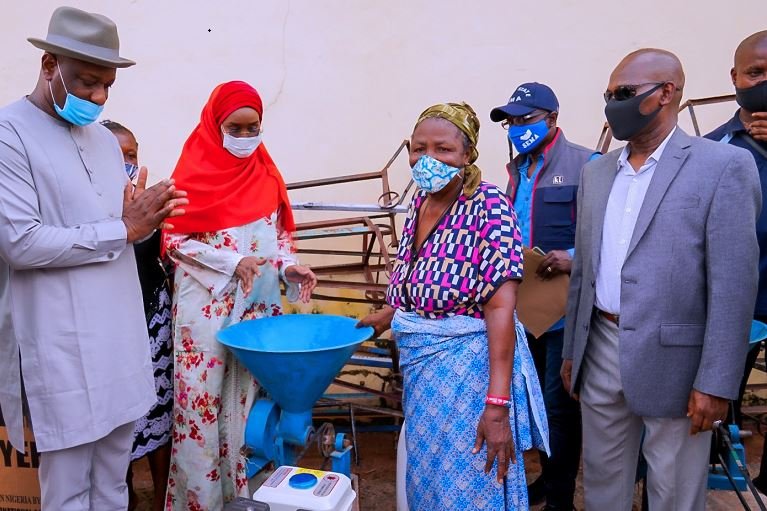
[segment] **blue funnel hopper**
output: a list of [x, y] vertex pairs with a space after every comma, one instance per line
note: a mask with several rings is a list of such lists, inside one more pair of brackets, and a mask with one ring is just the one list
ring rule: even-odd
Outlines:
[[[340, 316], [303, 314], [278, 316], [246, 321], [221, 330], [217, 335], [219, 342], [227, 346], [265, 389], [280, 408], [279, 424], [275, 426], [277, 409], [266, 402], [257, 402], [250, 414], [247, 427], [253, 434], [246, 433], [246, 442], [263, 458], [285, 458], [279, 455], [282, 440], [297, 446], [306, 445], [311, 431], [311, 411], [313, 406], [361, 343], [373, 335], [373, 328], [356, 328], [357, 320]], [[276, 454], [271, 444], [273, 438], [278, 443]], [[261, 446], [253, 446], [247, 436]]]
[[753, 345], [767, 339], [767, 324], [761, 322], [756, 320], [752, 320], [749, 343], [753, 348]]
[[253, 375], [283, 410], [294, 412], [310, 410], [361, 343], [373, 335], [372, 327], [356, 329], [356, 320], [339, 316], [307, 315], [286, 315], [245, 321], [222, 330], [218, 335], [218, 340], [231, 349], [237, 358]]

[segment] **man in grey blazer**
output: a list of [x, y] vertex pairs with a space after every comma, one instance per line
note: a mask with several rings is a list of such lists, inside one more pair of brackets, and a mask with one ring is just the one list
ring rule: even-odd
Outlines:
[[736, 397], [746, 353], [758, 278], [758, 249], [754, 226], [761, 207], [760, 183], [753, 159], [746, 150], [686, 135], [676, 124], [685, 76], [678, 58], [665, 50], [645, 49], [627, 55], [611, 74], [605, 97], [605, 114], [615, 137], [629, 144], [585, 165], [578, 195], [578, 219], [564, 343], [562, 374], [565, 386], [582, 402], [585, 509], [630, 510], [640, 443], [648, 464], [649, 508], [653, 510], [704, 510], [706, 478], [712, 424], [726, 417], [728, 401]]

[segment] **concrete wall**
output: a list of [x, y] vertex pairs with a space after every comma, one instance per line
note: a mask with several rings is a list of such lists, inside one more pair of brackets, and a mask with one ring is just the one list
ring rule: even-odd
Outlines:
[[[604, 120], [602, 94], [610, 71], [626, 52], [649, 45], [676, 51], [685, 65], [688, 79], [684, 97], [691, 98], [731, 92], [729, 74], [734, 48], [747, 35], [764, 28], [765, 0], [740, 0], [731, 4], [711, 0], [691, 1], [648, 0], [634, 4], [591, 0], [551, 0], [547, 1], [487, 0], [472, 2], [453, 0], [220, 0], [68, 0], [70, 5], [105, 14], [118, 22], [124, 55], [137, 61], [139, 65], [120, 72], [103, 116], [128, 125], [140, 140], [142, 163], [150, 167], [153, 179], [170, 175], [181, 148], [213, 86], [225, 80], [247, 80], [261, 92], [265, 105], [265, 142], [288, 182], [380, 168], [402, 139], [408, 136], [419, 112], [435, 102], [465, 100], [475, 107], [483, 123], [479, 162], [488, 180], [503, 183], [507, 149], [504, 132], [488, 118], [490, 108], [504, 103], [519, 82], [537, 80], [553, 86], [561, 102], [560, 123], [569, 138], [593, 148]], [[3, 28], [0, 32], [0, 105], [29, 93], [37, 77], [41, 52], [25, 41], [28, 36], [45, 36], [51, 11], [63, 0], [3, 0]], [[378, 194], [375, 184], [323, 193], [294, 193], [296, 199], [372, 202]], [[703, 126], [710, 128], [730, 116], [734, 107], [726, 106], [704, 116]], [[404, 158], [397, 167], [395, 188], [405, 186], [408, 170]]]

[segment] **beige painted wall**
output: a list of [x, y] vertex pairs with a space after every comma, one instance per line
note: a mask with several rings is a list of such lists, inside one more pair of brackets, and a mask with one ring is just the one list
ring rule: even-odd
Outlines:
[[[480, 0], [473, 2], [453, 0], [218, 0], [68, 0], [69, 4], [108, 15], [119, 24], [123, 54], [139, 64], [119, 74], [104, 115], [132, 128], [141, 142], [141, 162], [149, 167], [154, 179], [168, 175], [213, 86], [230, 79], [249, 80], [261, 93], [265, 103], [265, 142], [288, 181], [357, 172], [380, 167], [410, 130], [422, 108], [440, 101], [465, 100], [474, 106], [483, 122], [479, 162], [488, 180], [503, 183], [507, 148], [503, 131], [488, 119], [489, 110], [505, 101], [518, 83], [537, 79], [554, 87], [561, 102], [560, 124], [572, 140], [594, 147], [603, 119], [601, 95], [611, 69], [625, 53], [643, 46], [657, 46], [676, 52], [685, 64], [688, 81], [684, 96], [692, 98], [730, 92], [729, 71], [735, 46], [744, 36], [764, 28], [765, 0], [737, 0], [731, 9], [721, 1], [648, 0], [636, 3], [589, 0], [555, 0], [528, 2], [513, 0]], [[45, 36], [49, 15], [61, 0], [3, 0], [3, 27], [0, 31], [0, 105], [29, 93], [37, 77], [41, 52], [25, 41], [27, 36]], [[370, 202], [378, 195], [375, 187], [358, 186], [317, 195], [306, 192], [293, 194], [295, 199]], [[730, 106], [703, 117], [709, 129], [732, 113]], [[396, 169], [395, 188], [404, 186], [408, 170], [404, 158]]]

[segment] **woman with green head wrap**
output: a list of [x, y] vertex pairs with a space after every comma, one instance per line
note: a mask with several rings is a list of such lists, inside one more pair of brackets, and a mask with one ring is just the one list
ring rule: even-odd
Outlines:
[[523, 451], [535, 447], [547, 451], [547, 428], [542, 396], [524, 332], [515, 315], [517, 286], [522, 277], [522, 242], [515, 216], [507, 197], [495, 186], [483, 181], [476, 165], [479, 122], [473, 109], [464, 102], [435, 105], [421, 113], [410, 140], [410, 163], [418, 191], [413, 197], [387, 294], [387, 306], [360, 322], [375, 327], [378, 333], [391, 328], [401, 350], [401, 367], [404, 378], [405, 433], [407, 450], [407, 498], [410, 511], [445, 509], [497, 510], [528, 509]]

